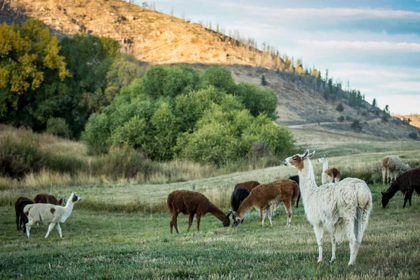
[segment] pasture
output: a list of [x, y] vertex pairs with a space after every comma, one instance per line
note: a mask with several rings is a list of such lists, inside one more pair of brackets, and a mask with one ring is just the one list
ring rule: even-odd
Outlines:
[[[403, 209], [403, 198], [398, 192], [386, 209], [382, 209], [380, 192], [387, 188], [381, 184], [379, 159], [390, 153], [401, 155], [404, 161], [416, 166], [420, 165], [420, 148], [410, 142], [394, 144], [395, 150], [380, 150], [385, 144], [372, 145], [372, 151], [366, 147], [363, 154], [344, 152], [335, 146], [336, 157], [329, 157], [330, 166], [337, 166], [344, 176], [360, 177], [368, 181], [373, 195], [374, 205], [369, 224], [354, 267], [348, 267], [349, 251], [348, 243], [344, 242], [337, 247], [337, 260], [332, 264], [327, 263], [332, 253], [328, 232], [324, 237], [324, 263], [316, 264], [318, 253], [313, 229], [307, 221], [301, 203], [299, 208], [294, 208], [291, 228], [285, 228], [286, 216], [284, 207], [280, 205], [273, 220], [274, 226], [261, 228], [259, 214], [255, 211], [249, 212], [240, 228], [223, 228], [221, 222], [209, 214], [201, 219], [200, 232], [196, 231], [195, 219], [190, 233], [186, 232], [188, 221], [186, 216], [179, 216], [179, 235], [169, 233], [170, 216], [166, 209], [166, 197], [173, 189], [192, 189], [202, 192], [226, 213], [229, 209], [230, 195], [236, 183], [253, 179], [262, 182], [268, 182], [291, 175], [295, 170], [281, 166], [180, 183], [156, 185], [117, 184], [109, 185], [96, 184], [63, 188], [52, 186], [48, 189], [8, 189], [0, 191], [0, 278], [78, 278], [85, 279], [108, 278], [164, 279], [185, 278], [239, 279], [284, 278], [377, 279], [394, 278], [412, 279], [420, 277], [420, 225], [418, 220], [420, 212], [420, 198], [414, 195], [412, 207]], [[40, 191], [69, 196], [70, 191], [76, 191], [83, 200], [76, 204], [71, 217], [62, 225], [63, 239], [59, 238], [58, 233], [54, 228], [48, 239], [44, 239], [47, 226], [32, 227], [30, 239], [16, 229], [13, 202], [21, 195], [33, 198]], [[313, 161], [319, 185], [321, 165]], [[349, 152], [357, 146], [346, 145]]]

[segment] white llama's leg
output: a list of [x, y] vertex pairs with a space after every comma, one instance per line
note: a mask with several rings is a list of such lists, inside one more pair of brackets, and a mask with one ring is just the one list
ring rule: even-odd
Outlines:
[[315, 225], [314, 227], [314, 231], [316, 236], [319, 252], [318, 263], [322, 261], [323, 247], [323, 229], [322, 225]]
[[55, 224], [56, 223], [50, 223], [50, 225], [49, 225], [47, 233], [45, 237], [46, 239], [48, 237], [52, 229], [54, 228]]
[[390, 168], [387, 168], [387, 180], [386, 184], [388, 184], [390, 181], [390, 175], [391, 177], [390, 173], [391, 175]]
[[273, 206], [272, 208], [271, 206], [268, 210], [268, 217], [270, 224], [271, 228], [273, 226], [272, 221]]
[[332, 252], [332, 256], [330, 262], [331, 263], [335, 261], [336, 259], [336, 240], [334, 234], [334, 232], [332, 232], [331, 235]]
[[31, 220], [25, 225], [26, 227], [26, 232], [29, 239], [30, 237], [30, 232], [31, 228], [34, 224], [33, 220]]
[[354, 229], [354, 218], [351, 218], [345, 222], [345, 228], [347, 236], [349, 241], [350, 253], [350, 260], [348, 264], [349, 265], [353, 265], [356, 259], [357, 255], [357, 243], [355, 234]]
[[56, 225], [56, 227], [59, 233], [60, 238], [62, 238], [62, 231], [60, 226], [58, 222]]

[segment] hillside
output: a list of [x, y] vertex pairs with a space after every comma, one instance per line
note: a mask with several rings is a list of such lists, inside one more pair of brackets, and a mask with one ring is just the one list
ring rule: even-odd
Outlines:
[[224, 35], [205, 28], [199, 24], [190, 22], [149, 9], [118, 0], [95, 1], [81, 0], [56, 1], [42, 0], [3, 0], [0, 16], [1, 22], [21, 22], [28, 17], [42, 20], [58, 34], [73, 35], [79, 32], [84, 32], [95, 35], [108, 36], [120, 42], [123, 51], [133, 53], [137, 59], [155, 64], [170, 63], [193, 63], [202, 62], [214, 64], [237, 64], [259, 66], [274, 68], [273, 60], [266, 54], [253, 48], [246, 46], [238, 41]]
[[414, 126], [418, 128], [420, 128], [420, 115], [418, 114], [414, 114], [416, 115], [394, 115], [392, 116], [398, 118], [402, 120], [406, 120], [410, 119], [411, 120], [410, 125]]
[[[3, 0], [0, 12], [0, 22], [19, 23], [31, 17], [42, 20], [59, 36], [75, 34], [79, 32], [102, 36], [108, 36], [120, 42], [122, 51], [132, 53], [137, 59], [152, 64], [190, 64], [195, 68], [204, 70], [213, 64], [223, 65], [230, 70], [236, 82], [246, 82], [260, 85], [263, 75], [268, 83], [264, 86], [275, 92], [278, 96], [277, 123], [287, 125], [297, 132], [316, 129], [320, 133], [329, 133], [333, 139], [337, 135], [344, 137], [352, 137], [375, 140], [382, 139], [407, 139], [410, 133], [420, 134], [420, 129], [406, 125], [397, 118], [391, 118], [387, 121], [381, 120], [384, 114], [378, 110], [372, 109], [368, 103], [363, 101], [360, 107], [350, 106], [350, 93], [336, 87], [334, 98], [324, 99], [324, 92], [326, 85], [310, 75], [301, 75], [277, 70], [281, 59], [246, 45], [234, 39], [206, 28], [199, 24], [193, 23], [149, 9], [118, 0], [98, 0], [94, 1], [82, 0], [56, 1], [38, 0]], [[356, 119], [360, 122], [362, 130], [356, 133], [351, 126]], [[344, 107], [342, 112], [335, 110], [340, 103]]]

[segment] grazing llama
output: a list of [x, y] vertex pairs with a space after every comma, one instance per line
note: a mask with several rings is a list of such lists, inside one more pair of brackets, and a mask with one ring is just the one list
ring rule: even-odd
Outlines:
[[389, 201], [395, 194], [396, 192], [401, 191], [405, 195], [403, 207], [404, 209], [408, 200], [411, 207], [412, 194], [415, 190], [418, 195], [420, 194], [420, 168], [417, 168], [406, 172], [397, 177], [397, 178], [385, 192], [381, 192], [382, 194], [382, 205], [384, 209]]
[[330, 233], [332, 246], [332, 257], [330, 262], [335, 261], [336, 242], [341, 240], [344, 234], [348, 237], [350, 248], [350, 260], [348, 264], [352, 265], [355, 263], [360, 244], [361, 244], [364, 232], [367, 226], [372, 206], [372, 197], [371, 192], [366, 183], [360, 179], [352, 178], [347, 178], [336, 184], [328, 184], [317, 187], [312, 164], [310, 158], [316, 153], [307, 151], [303, 155], [297, 154], [284, 160], [284, 164], [290, 167], [297, 168], [299, 172], [300, 182], [300, 188], [305, 208], [305, 212], [308, 220], [313, 226], [318, 245], [319, 253], [318, 262], [322, 261], [323, 234], [324, 228]]
[[261, 224], [263, 228], [265, 218], [268, 214], [270, 224], [272, 227], [272, 215], [274, 211], [281, 202], [283, 202], [288, 216], [286, 226], [290, 226], [291, 222], [293, 206], [299, 194], [299, 187], [296, 182], [288, 179], [279, 180], [266, 184], [262, 184], [252, 190], [249, 196], [242, 201], [237, 212], [233, 211], [232, 214], [235, 227], [239, 226], [242, 222], [245, 214], [251, 207], [255, 207], [256, 209], [260, 209], [261, 217]]
[[[383, 158], [381, 162], [382, 176], [384, 186], [386, 184], [392, 183], [390, 182], [395, 181], [400, 172], [406, 171], [410, 170], [410, 166], [408, 164], [404, 164], [401, 159], [401, 158], [395, 155], [388, 155]], [[385, 181], [385, 177], [387, 177], [386, 182]]]
[[230, 224], [230, 219], [229, 217], [231, 214], [226, 215], [217, 207], [209, 201], [209, 199], [202, 194], [198, 192], [189, 191], [185, 190], [177, 190], [170, 193], [167, 199], [167, 203], [169, 210], [172, 215], [172, 218], [170, 222], [170, 232], [172, 233], [174, 226], [177, 233], [179, 233], [178, 228], [177, 221], [178, 213], [189, 214], [189, 225], [187, 230], [188, 232], [192, 224], [194, 215], [197, 214], [197, 230], [199, 231], [201, 217], [209, 213], [210, 213], [223, 222], [223, 227], [228, 227]]
[[326, 157], [323, 157], [318, 159], [318, 162], [322, 162], [323, 164], [323, 169], [321, 178], [322, 180], [322, 184], [333, 183], [331, 182], [338, 183], [340, 180], [340, 171], [336, 168], [329, 168], [329, 166], [328, 161]]
[[28, 222], [28, 218], [27, 217], [24, 213], [24, 207], [29, 204], [33, 204], [34, 202], [28, 198], [24, 197], [19, 197], [15, 204], [16, 220], [17, 230], [20, 230], [23, 223], [23, 232], [27, 231], [26, 230], [26, 223]]

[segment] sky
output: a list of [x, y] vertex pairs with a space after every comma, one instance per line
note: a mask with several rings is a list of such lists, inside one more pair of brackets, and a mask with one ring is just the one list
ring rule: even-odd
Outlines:
[[[255, 38], [261, 47], [263, 42], [277, 48], [280, 52], [296, 59], [301, 58], [305, 66], [319, 68], [324, 76], [327, 68], [334, 81], [341, 81], [345, 88], [349, 80], [350, 87], [361, 91], [370, 103], [375, 97], [379, 107], [384, 108], [387, 104], [393, 114], [420, 114], [420, 0], [383, 0], [321, 1], [304, 0], [298, 1], [268, 0], [264, 1], [234, 0], [219, 1], [215, 0], [160, 0], [147, 3], [154, 3], [156, 10], [168, 14], [172, 12], [174, 16], [189, 19], [193, 22], [211, 22], [213, 27], [217, 24], [227, 30], [238, 30], [242, 36]], [[144, 2], [137, 0], [136, 5]]]

